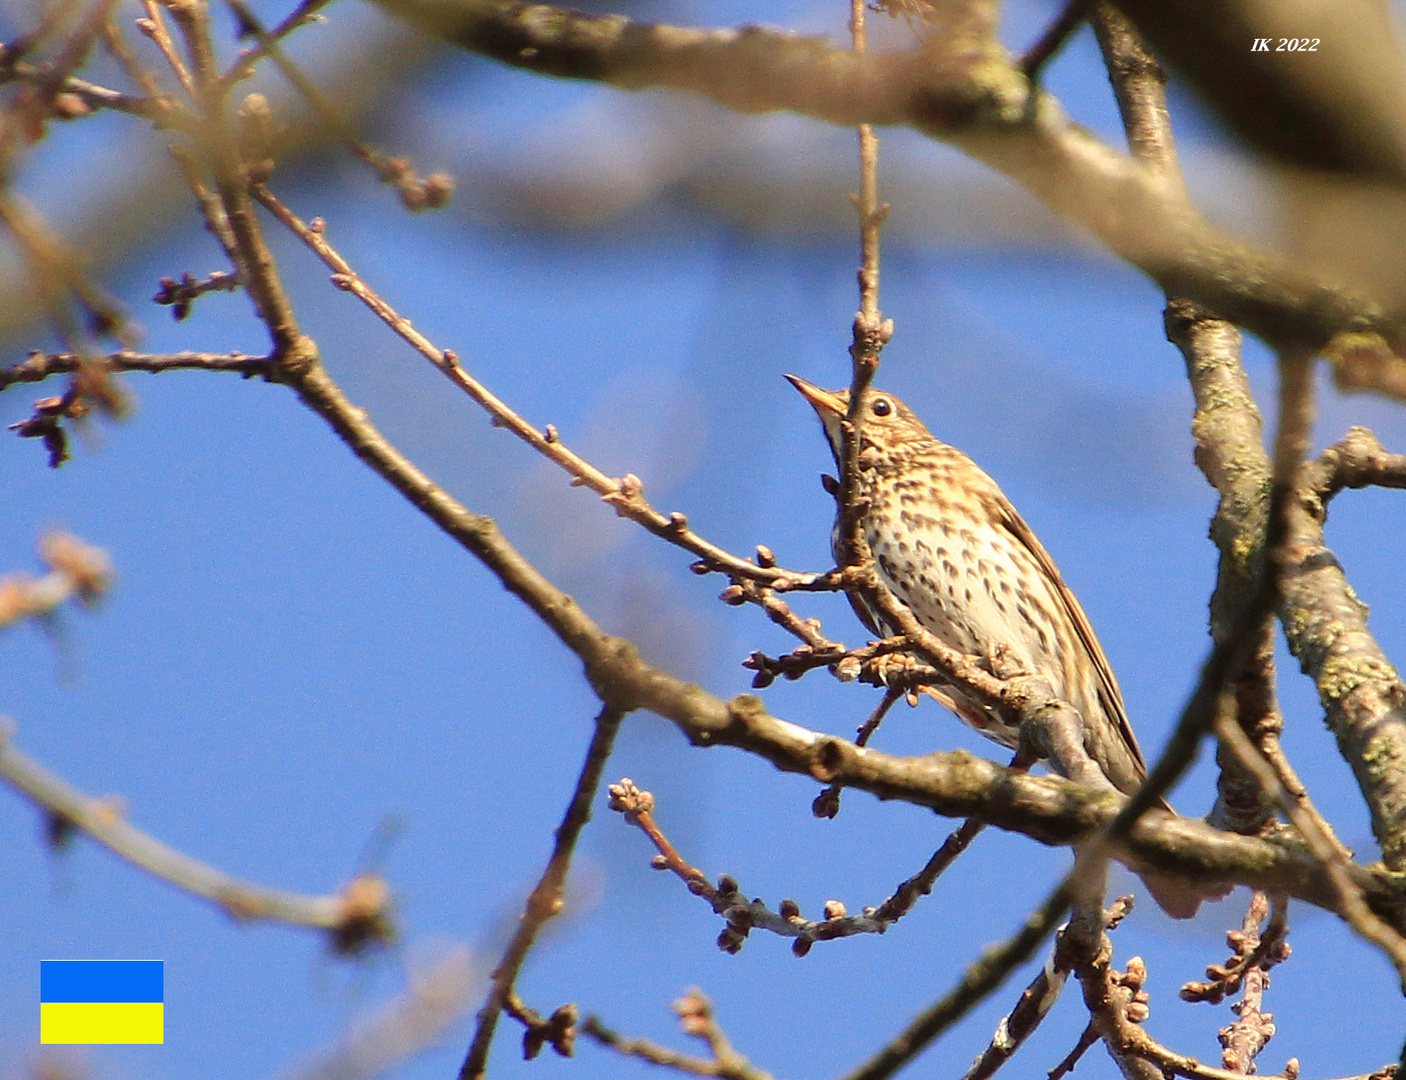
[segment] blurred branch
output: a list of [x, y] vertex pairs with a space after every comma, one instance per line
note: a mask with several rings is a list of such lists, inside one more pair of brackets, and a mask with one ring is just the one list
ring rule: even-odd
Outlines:
[[477, 0], [380, 0], [383, 6], [445, 40], [529, 71], [610, 83], [628, 89], [665, 87], [697, 93], [742, 112], [788, 110], [839, 124], [904, 124], [951, 143], [1030, 189], [1058, 214], [1085, 227], [1117, 254], [1146, 272], [1172, 295], [1188, 297], [1256, 333], [1276, 347], [1318, 351], [1347, 331], [1331, 356], [1363, 386], [1406, 397], [1406, 362], [1400, 354], [1406, 327], [1377, 302], [1216, 232], [1199, 217], [1181, 193], [1147, 168], [1112, 150], [1069, 119], [1052, 97], [1032, 87], [994, 42], [964, 43], [946, 56], [934, 37], [923, 50], [899, 54], [856, 54], [819, 40], [758, 28], [703, 30], [633, 22], [621, 16], [594, 16], [545, 5]]
[[105, 552], [67, 534], [52, 532], [42, 538], [39, 547], [41, 558], [52, 568], [49, 574], [37, 579], [22, 575], [10, 575], [0, 578], [0, 629], [26, 618], [44, 619], [52, 616], [63, 603], [73, 598], [87, 607], [95, 604], [109, 588], [111, 577], [111, 564]]
[[236, 921], [270, 920], [328, 931], [330, 940], [340, 952], [355, 952], [389, 941], [394, 933], [385, 881], [373, 875], [360, 875], [336, 895], [312, 897], [245, 883], [169, 847], [124, 821], [119, 801], [90, 798], [15, 749], [7, 733], [0, 733], [0, 778], [48, 815], [50, 837], [60, 844], [76, 830], [85, 832], [118, 856], [174, 886], [209, 901]]
[[242, 0], [225, 0], [243, 28], [259, 41], [259, 49], [237, 62], [218, 84], [222, 89], [230, 88], [239, 80], [250, 74], [257, 59], [267, 56], [308, 105], [321, 124], [338, 134], [354, 156], [370, 165], [381, 181], [396, 187], [404, 207], [413, 211], [442, 208], [450, 199], [454, 186], [453, 178], [442, 172], [422, 178], [404, 158], [392, 157], [359, 136], [354, 127], [317, 84], [286, 56], [278, 43], [283, 36], [314, 18], [316, 11], [329, 0], [307, 0], [272, 33], [267, 32], [253, 10]]
[[450, 950], [442, 959], [422, 970], [407, 971], [408, 988], [404, 994], [353, 1026], [337, 1045], [316, 1062], [293, 1071], [284, 1080], [366, 1080], [388, 1073], [421, 1051], [430, 1048], [467, 1010], [473, 988], [480, 974], [470, 951], [461, 947]]
[[[1246, 143], [1295, 168], [1340, 172], [1367, 180], [1401, 184], [1406, 178], [1406, 73], [1389, 5], [1373, 0], [1220, 0], [1213, 20], [1196, 0], [1120, 0], [1118, 7], [1197, 88], [1212, 107]], [[1285, 50], [1280, 43], [1307, 38], [1302, 48]], [[1253, 48], [1256, 39], [1265, 40], [1267, 47]]]
[[[181, 193], [185, 187], [170, 166], [164, 140], [132, 138], [116, 173], [104, 170], [101, 183], [88, 186], [65, 206], [65, 234], [71, 247], [84, 253], [89, 274], [99, 278], [190, 209]], [[348, 118], [363, 117], [397, 88], [408, 70], [423, 66], [434, 53], [421, 39], [407, 32], [390, 27], [355, 38], [344, 38], [323, 71], [316, 73], [325, 93], [335, 98]], [[330, 145], [340, 147], [334, 133], [317, 124], [305, 112], [292, 116], [277, 149], [279, 160], [286, 166], [324, 157]], [[7, 267], [0, 271], [0, 337], [13, 337], [40, 316], [18, 270]]]

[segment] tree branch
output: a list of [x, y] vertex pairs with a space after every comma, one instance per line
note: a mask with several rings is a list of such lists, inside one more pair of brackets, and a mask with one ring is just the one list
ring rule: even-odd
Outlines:
[[697, 93], [741, 112], [789, 111], [848, 126], [860, 123], [906, 125], [954, 145], [1027, 187], [1058, 215], [1087, 229], [1112, 251], [1150, 275], [1171, 295], [1186, 297], [1247, 328], [1279, 349], [1328, 350], [1334, 363], [1356, 386], [1406, 398], [1405, 325], [1376, 301], [1214, 231], [1163, 177], [1108, 147], [1069, 119], [1054, 99], [1031, 85], [994, 41], [974, 42], [968, 37], [946, 54], [938, 35], [914, 53], [856, 54], [823, 41], [755, 27], [709, 30], [637, 23], [621, 16], [594, 16], [548, 5], [496, 0], [378, 0], [388, 9], [438, 37], [528, 71], [609, 83], [627, 89], [662, 87]]
[[361, 874], [335, 895], [311, 897], [243, 882], [171, 848], [125, 821], [118, 801], [88, 797], [14, 748], [7, 733], [0, 732], [0, 778], [49, 815], [51, 837], [61, 841], [76, 829], [85, 832], [116, 855], [179, 889], [207, 900], [236, 921], [268, 920], [325, 930], [338, 952], [358, 952], [369, 946], [386, 943], [394, 936], [389, 893], [381, 877]]

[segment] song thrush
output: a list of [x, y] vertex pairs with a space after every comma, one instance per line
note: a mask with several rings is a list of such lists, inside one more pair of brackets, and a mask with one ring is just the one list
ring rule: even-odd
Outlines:
[[[862, 527], [881, 581], [927, 630], [966, 654], [986, 657], [1000, 650], [1026, 672], [1046, 678], [1056, 696], [1072, 704], [1082, 718], [1084, 749], [1116, 790], [1131, 795], [1147, 775], [1145, 762], [1129, 723], [1117, 681], [1087, 617], [1048, 553], [994, 481], [964, 453], [936, 439], [904, 403], [889, 393], [870, 390], [863, 422], [858, 495], [864, 505]], [[937, 695], [967, 724], [1010, 750], [1019, 747], [1019, 728], [954, 687], [941, 686]], [[849, 391], [826, 391], [794, 375], [786, 376], [817, 412], [837, 465], [844, 469], [841, 424], [847, 410]], [[1143, 876], [1159, 905], [1176, 917], [1194, 916], [1200, 897], [1179, 882], [1154, 875]], [[881, 617], [852, 595], [855, 611], [872, 631], [890, 636]], [[839, 514], [831, 545], [840, 560]]]

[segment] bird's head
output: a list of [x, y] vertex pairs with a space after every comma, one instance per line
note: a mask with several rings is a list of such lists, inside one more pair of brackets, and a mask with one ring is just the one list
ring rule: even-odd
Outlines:
[[[872, 388], [866, 393], [862, 428], [864, 445], [875, 447], [882, 455], [898, 451], [911, 444], [931, 440], [932, 436], [912, 411], [901, 400], [886, 392]], [[848, 412], [849, 390], [828, 391], [795, 375], [786, 374], [785, 378], [805, 397], [819, 417], [837, 465], [843, 460], [843, 438], [840, 424]]]

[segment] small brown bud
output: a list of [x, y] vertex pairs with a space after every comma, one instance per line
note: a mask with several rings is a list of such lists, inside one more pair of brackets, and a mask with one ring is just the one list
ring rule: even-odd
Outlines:
[[720, 894], [727, 895], [735, 894], [739, 892], [739, 884], [735, 878], [725, 873], [718, 878], [717, 890]]
[[700, 576], [705, 575], [711, 572], [711, 568], [709, 564], [706, 560], [699, 560], [690, 564], [689, 568], [691, 572]]
[[1284, 1066], [1283, 1073], [1287, 1080], [1297, 1080], [1300, 1070], [1300, 1062], [1295, 1056], [1286, 1061]]
[[724, 589], [719, 595], [719, 599], [726, 604], [733, 606], [740, 606], [746, 602], [745, 593], [741, 586], [734, 584]]
[[847, 910], [844, 904], [836, 900], [826, 900], [824, 907], [825, 920], [828, 921], [845, 918], [847, 914]]
[[339, 272], [330, 275], [330, 282], [337, 288], [343, 291], [350, 291], [353, 283], [353, 279], [351, 275]]
[[675, 511], [670, 514], [669, 519], [669, 525], [670, 529], [676, 532], [682, 532], [688, 528], [688, 520], [686, 515], [681, 512]]
[[789, 921], [801, 918], [799, 906], [794, 900], [788, 898], [782, 900], [778, 908], [778, 913], [780, 917]]
[[321, 216], [312, 218], [308, 225], [309, 230], [316, 235], [323, 235], [326, 230], [326, 221]]
[[840, 808], [840, 793], [836, 788], [830, 787], [823, 790], [812, 803], [812, 815], [818, 818], [831, 819], [837, 816]]
[[821, 474], [821, 483], [824, 490], [829, 494], [833, 496], [838, 496], [840, 492], [841, 488], [839, 481], [835, 478], [827, 474]]
[[756, 560], [759, 567], [766, 568], [773, 568], [776, 563], [774, 554], [768, 546], [759, 543], [756, 548]]
[[550, 444], [555, 444], [559, 442], [559, 436], [558, 429], [552, 424], [547, 424], [545, 428], [544, 435], [546, 442]]
[[650, 859], [650, 865], [652, 869], [661, 871], [669, 869], [669, 861], [663, 854], [657, 854]]
[[799, 958], [807, 955], [813, 946], [812, 939], [798, 937], [793, 942], [791, 948], [794, 955]]
[[850, 656], [844, 658], [834, 665], [833, 672], [842, 683], [852, 681], [859, 676], [862, 666], [859, 660], [854, 657]]

